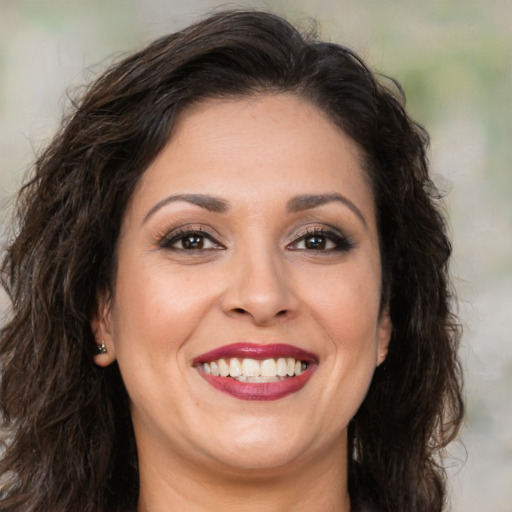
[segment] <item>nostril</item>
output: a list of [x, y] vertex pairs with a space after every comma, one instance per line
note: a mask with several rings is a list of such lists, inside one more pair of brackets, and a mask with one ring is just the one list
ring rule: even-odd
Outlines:
[[[250, 311], [243, 308], [234, 308], [230, 311], [238, 315], [245, 315], [250, 314]], [[288, 311], [287, 309], [283, 309], [283, 310], [278, 311], [275, 316], [277, 316], [282, 317], [287, 315]]]

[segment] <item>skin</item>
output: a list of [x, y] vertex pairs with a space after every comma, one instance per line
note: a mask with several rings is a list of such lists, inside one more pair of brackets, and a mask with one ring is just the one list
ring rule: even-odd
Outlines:
[[[292, 95], [265, 95], [235, 100], [207, 100], [182, 113], [168, 144], [145, 173], [130, 202], [121, 229], [115, 296], [99, 296], [99, 308], [92, 325], [99, 344], [104, 339], [109, 353], [95, 356], [98, 365], [105, 366], [117, 359], [129, 396], [139, 456], [141, 485], [139, 512], [154, 512], [174, 510], [213, 511], [236, 507], [245, 511], [350, 511], [347, 487], [347, 426], [364, 398], [376, 366], [384, 360], [392, 327], [386, 310], [380, 312], [381, 268], [374, 200], [364, 172], [357, 146], [317, 108]], [[291, 344], [316, 354], [319, 366], [303, 389], [280, 400], [259, 402], [240, 400], [212, 388], [192, 364], [195, 357], [220, 346], [241, 341]], [[176, 194], [208, 194], [226, 202], [226, 211], [212, 211], [184, 200], [165, 201]], [[304, 194], [335, 194], [344, 198], [297, 211], [289, 211], [289, 200]], [[173, 237], [177, 227], [207, 230], [202, 249], [183, 249], [183, 239]], [[320, 235], [320, 249], [311, 249], [311, 229], [334, 231], [335, 235]]]

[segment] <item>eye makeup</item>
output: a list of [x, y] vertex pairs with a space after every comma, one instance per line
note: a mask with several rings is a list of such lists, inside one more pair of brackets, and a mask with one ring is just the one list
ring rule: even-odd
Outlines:
[[212, 230], [203, 225], [193, 224], [189, 224], [171, 230], [160, 237], [157, 243], [159, 248], [178, 252], [191, 252], [217, 250], [223, 250], [227, 248], [218, 241], [218, 235], [214, 234]]
[[305, 233], [287, 246], [288, 250], [296, 250], [324, 252], [348, 252], [356, 245], [347, 237], [338, 231], [331, 228], [319, 227], [308, 227]]

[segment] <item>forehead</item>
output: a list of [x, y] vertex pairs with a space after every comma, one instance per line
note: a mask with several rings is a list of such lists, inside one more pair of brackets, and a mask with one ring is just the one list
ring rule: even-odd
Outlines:
[[207, 99], [180, 112], [168, 143], [144, 174], [135, 195], [156, 202], [162, 194], [204, 192], [232, 199], [251, 201], [278, 200], [305, 193], [324, 193], [339, 192], [373, 208], [373, 198], [362, 163], [361, 153], [358, 147], [323, 111], [304, 99], [290, 94], [281, 94], [227, 99]]

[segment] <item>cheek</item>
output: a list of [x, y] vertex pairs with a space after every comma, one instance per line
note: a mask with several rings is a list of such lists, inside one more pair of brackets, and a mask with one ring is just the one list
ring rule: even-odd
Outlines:
[[332, 399], [336, 410], [341, 402], [345, 404], [347, 413], [341, 420], [345, 423], [354, 414], [364, 398], [373, 375], [377, 360], [380, 293], [380, 274], [373, 272], [356, 271], [347, 267], [342, 272], [322, 281], [324, 286], [313, 288], [308, 302], [308, 306], [317, 328], [322, 330], [324, 342], [322, 348], [325, 370], [328, 374], [326, 395]]
[[323, 326], [334, 344], [341, 350], [356, 354], [375, 345], [376, 340], [380, 301], [380, 274], [348, 265], [336, 273], [329, 273], [321, 279], [317, 279], [314, 286], [309, 286], [309, 306], [317, 318], [318, 324]]
[[203, 278], [199, 275], [192, 276], [193, 272], [173, 272], [166, 264], [142, 265], [138, 268], [128, 264], [119, 268], [118, 279], [119, 286], [116, 291], [117, 298], [114, 304], [113, 313], [115, 332], [116, 351], [121, 358], [125, 350], [136, 344], [137, 350], [146, 352], [156, 360], [168, 352], [176, 352], [192, 333], [206, 313], [212, 301], [211, 296], [208, 292], [211, 288], [205, 287]]

